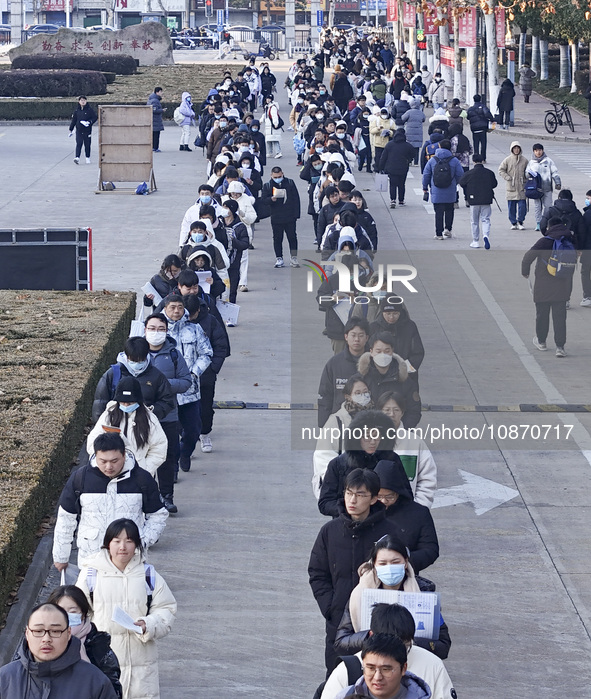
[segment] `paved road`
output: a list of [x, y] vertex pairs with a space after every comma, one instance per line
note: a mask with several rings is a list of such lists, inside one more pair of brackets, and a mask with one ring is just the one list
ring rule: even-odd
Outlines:
[[[471, 427], [494, 433], [495, 439], [438, 442], [434, 449], [439, 471], [440, 507], [433, 511], [441, 543], [441, 559], [425, 573], [437, 582], [453, 644], [447, 666], [460, 696], [492, 699], [500, 696], [555, 697], [557, 685], [565, 696], [590, 697], [590, 564], [589, 513], [591, 415], [458, 412], [424, 414], [421, 426]], [[216, 414], [213, 454], [199, 454], [177, 488], [178, 516], [172, 519], [151, 557], [177, 596], [180, 612], [172, 635], [160, 643], [162, 697], [196, 698], [232, 695], [244, 697], [311, 696], [322, 675], [323, 622], [307, 585], [306, 567], [310, 548], [324, 518], [318, 514], [311, 490], [311, 453], [292, 440], [304, 421], [315, 425], [315, 414], [306, 411], [228, 410]], [[591, 403], [588, 384], [590, 311], [579, 307], [580, 283], [577, 279], [568, 329], [568, 358], [561, 360], [532, 348], [533, 306], [527, 283], [519, 275], [521, 254], [536, 238], [530, 213], [525, 232], [510, 231], [505, 214], [493, 213], [492, 251], [469, 249], [468, 209], [458, 209], [453, 240], [433, 242], [433, 214], [422, 202], [417, 169], [412, 170], [406, 209], [388, 210], [387, 197], [374, 191], [373, 178], [363, 173], [357, 179], [377, 220], [385, 262], [411, 263], [418, 269], [417, 294], [405, 297], [428, 352], [420, 374], [423, 401], [440, 405], [514, 405], [520, 403]], [[0, 179], [0, 220], [2, 226], [91, 225], [95, 233], [95, 288], [136, 289], [157, 270], [162, 257], [176, 247], [179, 222], [205, 176], [201, 153], [178, 153], [178, 129], [167, 126], [155, 167], [159, 192], [149, 197], [95, 195], [96, 166], [75, 166], [66, 126], [1, 126], [0, 148], [4, 165]], [[330, 357], [329, 343], [321, 336], [322, 318], [305, 292], [306, 270], [274, 270], [269, 226], [267, 222], [256, 231], [248, 294], [240, 296], [241, 324], [231, 332], [233, 351], [219, 383], [218, 398], [265, 402], [313, 401], [322, 364]], [[590, 185], [591, 149], [549, 141], [547, 147], [579, 204]], [[495, 169], [509, 149], [510, 135], [493, 133], [489, 141], [488, 165]], [[313, 258], [311, 226], [305, 216], [299, 227], [301, 256]], [[297, 176], [290, 134], [285, 134], [282, 165], [289, 176]], [[497, 438], [511, 424], [528, 426], [524, 440], [504, 440]], [[546, 440], [532, 438], [531, 425], [550, 425]], [[516, 491], [501, 492], [459, 470]], [[526, 153], [538, 137], [523, 140]], [[466, 478], [472, 485], [454, 498]]]

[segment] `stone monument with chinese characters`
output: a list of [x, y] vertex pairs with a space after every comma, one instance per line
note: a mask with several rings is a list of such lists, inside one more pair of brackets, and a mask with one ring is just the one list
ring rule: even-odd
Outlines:
[[152, 21], [129, 26], [122, 30], [112, 31], [95, 31], [83, 32], [62, 28], [55, 34], [37, 34], [19, 46], [9, 51], [9, 56], [12, 61], [16, 56], [38, 54], [53, 56], [67, 54], [92, 55], [130, 55], [139, 60], [140, 65], [167, 65], [174, 64], [171, 40], [167, 28], [159, 22]]

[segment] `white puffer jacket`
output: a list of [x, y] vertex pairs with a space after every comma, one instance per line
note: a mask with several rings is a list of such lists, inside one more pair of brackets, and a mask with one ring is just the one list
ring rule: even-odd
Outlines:
[[[121, 681], [124, 699], [159, 699], [158, 655], [155, 641], [169, 634], [176, 615], [177, 607], [175, 599], [163, 578], [156, 572], [150, 612], [146, 616], [148, 592], [145, 569], [141, 556], [138, 551], [123, 572], [113, 564], [107, 550], [103, 549], [82, 566], [77, 584], [91, 601], [94, 610], [93, 621], [100, 630], [108, 632], [111, 636], [111, 646], [117, 657], [121, 668]], [[143, 620], [146, 624], [146, 631], [143, 635], [128, 630], [111, 620], [115, 606], [120, 607], [131, 616], [134, 621]], [[89, 568], [96, 570], [92, 599], [88, 588]]]
[[[134, 434], [136, 412], [125, 414], [120, 427], [121, 431], [120, 435], [129, 449], [133, 452], [139, 465], [154, 477], [159, 466], [165, 461], [168, 443], [167, 438], [158, 420], [152, 412], [147, 410], [150, 426], [148, 441], [141, 448], [137, 444]], [[94, 441], [99, 435], [104, 433], [103, 426], [110, 426], [113, 409], [118, 405], [117, 401], [110, 401], [87, 438], [87, 451], [90, 457], [94, 454]]]

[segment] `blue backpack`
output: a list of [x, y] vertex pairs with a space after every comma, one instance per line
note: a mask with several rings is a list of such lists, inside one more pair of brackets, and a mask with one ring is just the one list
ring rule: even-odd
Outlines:
[[531, 199], [541, 199], [544, 195], [542, 188], [542, 181], [541, 177], [539, 173], [533, 175], [529, 175], [526, 181], [524, 186], [525, 194], [526, 198]]
[[552, 252], [547, 264], [547, 270], [550, 275], [557, 278], [565, 278], [572, 277], [575, 270], [577, 259], [577, 254], [574, 246], [564, 235], [559, 239], [550, 238], [553, 242]]
[[135, 194], [140, 195], [146, 195], [149, 193], [147, 184], [148, 183], [144, 182], [142, 184], [138, 185], [135, 191]]

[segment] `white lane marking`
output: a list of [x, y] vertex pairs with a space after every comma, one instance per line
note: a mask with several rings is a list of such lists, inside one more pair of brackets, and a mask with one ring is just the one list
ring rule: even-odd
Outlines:
[[476, 515], [481, 515], [494, 508], [519, 496], [519, 491], [474, 474], [458, 469], [464, 481], [462, 485], [439, 489], [435, 493], [432, 509], [472, 502]]
[[[546, 376], [542, 368], [534, 358], [482, 279], [464, 254], [459, 254], [455, 257], [473, 286], [485, 306], [510, 345], [518, 356], [524, 367], [543, 394], [547, 403], [568, 403], [564, 397]], [[586, 429], [575, 415], [558, 413], [557, 416], [564, 424], [573, 425], [570, 436], [578, 446], [587, 461], [591, 466], [591, 437]]]

